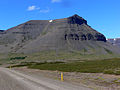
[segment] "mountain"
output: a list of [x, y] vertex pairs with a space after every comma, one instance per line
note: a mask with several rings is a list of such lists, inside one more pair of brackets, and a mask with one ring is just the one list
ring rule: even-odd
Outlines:
[[107, 41], [108, 42], [115, 46], [116, 46], [120, 47], [120, 38], [108, 38]]
[[0, 34], [0, 53], [6, 53], [10, 52], [19, 53], [34, 53], [42, 51], [67, 51], [69, 52], [74, 51], [78, 52], [78, 51], [82, 53], [83, 52], [86, 54], [97, 54], [120, 53], [119, 51], [120, 51], [117, 47], [115, 47], [106, 41], [106, 39], [104, 35], [98, 32], [92, 28], [88, 25], [86, 20], [76, 14], [72, 16], [67, 18], [51, 20], [32, 20], [19, 25], [15, 27], [9, 29], [1, 33]]

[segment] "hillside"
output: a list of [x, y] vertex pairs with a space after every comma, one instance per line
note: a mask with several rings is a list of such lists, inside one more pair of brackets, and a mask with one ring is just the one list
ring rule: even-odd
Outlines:
[[9, 29], [5, 31], [0, 32], [0, 53], [35, 53], [43, 51], [54, 51], [59, 52], [63, 51], [72, 52], [79, 52], [83, 54], [116, 54], [120, 53], [120, 49], [114, 46], [107, 42], [105, 36], [92, 28], [88, 25], [86, 20], [81, 17], [77, 15], [73, 15], [73, 16], [67, 18], [51, 20], [32, 20], [19, 25], [15, 27]]

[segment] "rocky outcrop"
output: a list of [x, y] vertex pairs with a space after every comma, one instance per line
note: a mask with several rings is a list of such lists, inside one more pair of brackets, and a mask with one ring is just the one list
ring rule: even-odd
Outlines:
[[0, 34], [6, 34], [5, 30], [0, 30]]
[[[83, 41], [87, 40], [98, 41], [102, 41], [106, 42], [106, 39], [104, 35], [100, 33], [99, 33], [96, 31], [95, 31], [87, 25], [87, 21], [81, 17], [75, 14], [75, 15], [72, 16], [67, 18], [68, 23], [70, 27], [68, 28], [72, 31], [69, 33], [65, 34], [65, 40], [69, 39], [68, 40], [70, 39], [73, 40], [78, 40]], [[88, 29], [89, 30], [86, 29], [85, 31], [86, 26]]]
[[65, 40], [71, 40], [69, 39], [74, 40], [78, 40], [83, 41], [87, 40], [96, 41], [102, 41], [106, 42], [106, 39], [104, 35], [96, 33], [97, 34], [93, 35], [89, 33], [87, 34], [80, 34], [82, 35], [76, 34], [65, 34]]
[[81, 25], [82, 24], [86, 24], [87, 26], [87, 21], [81, 17], [76, 14], [68, 18], [66, 19], [68, 19], [68, 23], [71, 24], [77, 24]]
[[4, 32], [6, 30], [0, 30], [0, 32]]

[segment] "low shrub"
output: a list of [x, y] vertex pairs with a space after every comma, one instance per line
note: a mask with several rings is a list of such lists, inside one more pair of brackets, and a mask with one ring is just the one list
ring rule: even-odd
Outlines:
[[10, 58], [10, 60], [14, 60], [25, 59], [27, 56], [23, 57], [14, 57]]

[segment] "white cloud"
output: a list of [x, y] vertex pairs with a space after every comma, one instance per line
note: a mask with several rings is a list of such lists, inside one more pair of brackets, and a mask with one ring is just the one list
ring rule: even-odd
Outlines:
[[36, 6], [32, 5], [34, 6], [29, 6], [27, 10], [29, 11], [33, 11], [36, 10], [40, 12], [41, 13], [46, 13], [50, 12], [50, 11], [49, 7], [45, 9], [39, 9], [41, 8]]
[[40, 13], [46, 13], [50, 12], [50, 9], [48, 8], [46, 9], [40, 10]]
[[32, 5], [34, 6], [29, 6], [27, 10], [30, 11], [39, 10], [41, 8], [36, 6]]
[[61, 2], [61, 0], [51, 0], [52, 3]]

